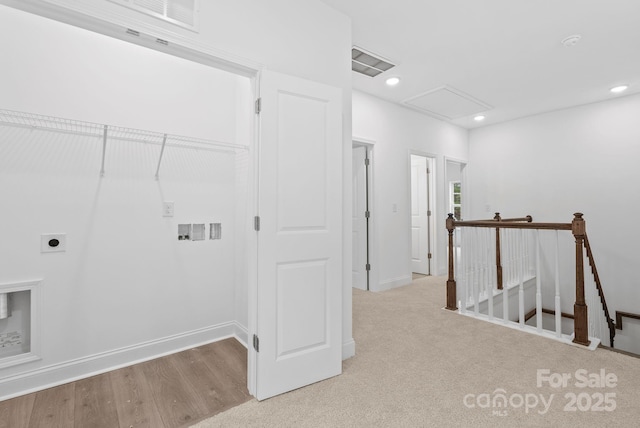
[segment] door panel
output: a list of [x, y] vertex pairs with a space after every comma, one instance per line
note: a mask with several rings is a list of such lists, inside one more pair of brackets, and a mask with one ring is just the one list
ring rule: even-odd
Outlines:
[[264, 72], [261, 81], [262, 111], [260, 115], [259, 208], [261, 227], [258, 237], [258, 322], [259, 352], [252, 354], [256, 360], [256, 397], [260, 400], [340, 374], [341, 370], [342, 278], [342, 112], [341, 89], [271, 72]]
[[412, 249], [412, 256], [411, 263], [413, 272], [427, 275], [429, 272], [428, 250], [429, 246], [428, 225], [428, 198], [427, 175], [427, 160], [424, 156], [411, 155], [411, 227]]
[[367, 274], [366, 267], [367, 259], [366, 255], [367, 249], [367, 235], [366, 231], [367, 225], [365, 214], [366, 208], [366, 175], [365, 168], [366, 148], [363, 146], [357, 146], [353, 148], [353, 158], [352, 173], [353, 177], [352, 210], [352, 228], [353, 232], [352, 247], [353, 256], [352, 263], [352, 286], [359, 289], [367, 290]]

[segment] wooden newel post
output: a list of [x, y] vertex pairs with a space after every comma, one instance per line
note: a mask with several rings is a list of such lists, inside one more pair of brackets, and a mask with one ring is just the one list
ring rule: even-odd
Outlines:
[[[503, 277], [501, 261], [501, 256], [500, 233], [500, 228], [496, 226], [496, 251], [497, 285], [497, 289], [503, 289]], [[500, 215], [497, 211], [495, 214], [494, 220], [500, 223], [501, 219]]]
[[573, 342], [587, 347], [590, 343], [588, 336], [588, 321], [587, 306], [585, 301], [584, 280], [583, 252], [584, 240], [586, 232], [586, 227], [582, 213], [575, 213], [572, 223], [572, 232], [575, 238], [576, 248], [576, 300], [574, 306], [574, 338]]
[[457, 310], [456, 284], [454, 270], [454, 246], [453, 235], [455, 227], [455, 221], [453, 214], [449, 213], [446, 222], [446, 227], [448, 231], [448, 272], [446, 305], [446, 309], [451, 310]]

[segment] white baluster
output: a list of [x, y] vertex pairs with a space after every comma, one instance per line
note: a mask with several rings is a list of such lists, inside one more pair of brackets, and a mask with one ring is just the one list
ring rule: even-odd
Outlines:
[[556, 247], [555, 256], [555, 289], [556, 293], [555, 298], [555, 313], [556, 335], [559, 339], [562, 335], [561, 326], [562, 326], [561, 313], [560, 288], [559, 265], [559, 233], [556, 229], [555, 236]]
[[[509, 320], [508, 292], [508, 281], [503, 284], [502, 296], [503, 300], [503, 321], [506, 325]], [[505, 237], [505, 241], [507, 244], [507, 252], [509, 255], [509, 259], [511, 256], [510, 245], [509, 240], [510, 242], [509, 236], [508, 229], [501, 229], [501, 231], [504, 230], [503, 236]], [[510, 261], [507, 263], [510, 264]]]
[[524, 262], [525, 245], [524, 230], [520, 228], [520, 240], [520, 250], [521, 254], [518, 258], [519, 262], [518, 264], [519, 276], [519, 320], [520, 328], [524, 328], [525, 324], [525, 320], [524, 289], [524, 276], [525, 260]]
[[466, 244], [465, 239], [466, 237], [462, 227], [456, 229], [456, 233], [459, 237], [458, 245], [455, 252], [460, 254], [458, 271], [460, 276], [460, 282], [461, 294], [460, 292], [461, 301], [459, 305], [459, 311], [466, 314], [467, 296], [468, 289], [467, 284], [466, 259]]
[[536, 274], [535, 272], [536, 278], [536, 326], [539, 333], [543, 332], [542, 331], [542, 319], [543, 315], [542, 308], [541, 281], [541, 253], [540, 232], [537, 228], [535, 231], [536, 259], [535, 264]]
[[492, 229], [488, 228], [487, 227], [489, 244], [488, 247], [488, 255], [487, 260], [490, 267], [489, 271], [489, 275], [487, 287], [488, 309], [488, 316], [489, 320], [493, 320], [494, 314], [494, 310], [493, 305], [494, 301], [494, 296], [493, 292], [495, 284], [497, 284], [497, 271], [496, 264], [494, 259], [496, 250], [495, 239], [491, 239], [492, 237]]
[[480, 268], [479, 245], [478, 228], [473, 228], [472, 238], [473, 242], [472, 250], [473, 252], [473, 278], [474, 276], [473, 284], [474, 312], [477, 318], [479, 314], [479, 295], [481, 275], [480, 274]]

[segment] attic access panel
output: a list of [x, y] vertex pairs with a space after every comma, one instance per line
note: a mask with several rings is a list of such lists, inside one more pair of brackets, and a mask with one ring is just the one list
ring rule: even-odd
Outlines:
[[449, 86], [444, 86], [426, 92], [411, 98], [404, 101], [405, 104], [431, 115], [441, 119], [452, 120], [486, 111], [492, 109], [490, 105], [478, 100], [463, 92]]
[[352, 71], [371, 77], [374, 77], [396, 66], [390, 62], [362, 49], [355, 46], [352, 49]]

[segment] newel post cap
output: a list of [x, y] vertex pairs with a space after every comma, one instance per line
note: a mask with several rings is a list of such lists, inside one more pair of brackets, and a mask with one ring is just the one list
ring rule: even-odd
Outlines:
[[450, 213], [449, 212], [448, 217], [446, 220], [446, 227], [449, 231], [453, 231], [454, 227], [455, 220], [452, 213]]
[[572, 222], [572, 232], [574, 236], [584, 236], [586, 233], [586, 224], [583, 218], [583, 213], [574, 213], [574, 218]]

